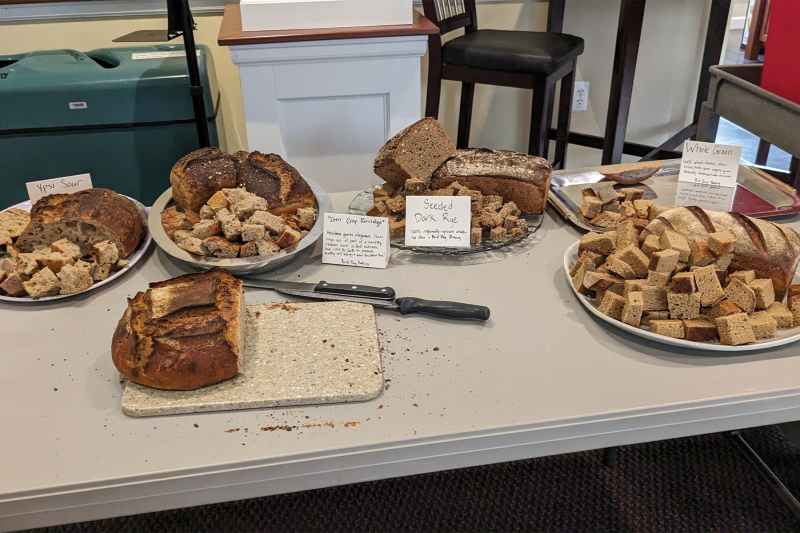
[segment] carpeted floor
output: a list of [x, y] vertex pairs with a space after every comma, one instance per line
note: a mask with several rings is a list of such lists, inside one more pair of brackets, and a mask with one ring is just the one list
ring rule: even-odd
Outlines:
[[[725, 434], [710, 435], [623, 447], [613, 468], [602, 465], [603, 451], [585, 452], [297, 493], [49, 528], [41, 531], [131, 532], [268, 531], [620, 531], [800, 531], [800, 525]], [[800, 494], [800, 451], [785, 440], [777, 426], [767, 426], [742, 432], [749, 443], [794, 494]]]

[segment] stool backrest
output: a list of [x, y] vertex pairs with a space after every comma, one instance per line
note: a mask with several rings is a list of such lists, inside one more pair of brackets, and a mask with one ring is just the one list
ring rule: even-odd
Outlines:
[[465, 27], [467, 32], [472, 32], [477, 30], [477, 21], [475, 0], [422, 0], [425, 17], [435, 23], [440, 29], [442, 35], [451, 31]]

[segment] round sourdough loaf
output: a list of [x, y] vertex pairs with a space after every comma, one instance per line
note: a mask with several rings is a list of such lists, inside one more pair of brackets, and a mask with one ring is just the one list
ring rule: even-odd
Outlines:
[[299, 208], [315, 206], [315, 197], [310, 187], [295, 168], [290, 165], [277, 154], [264, 154], [257, 151], [251, 152], [239, 151], [232, 156], [235, 162], [237, 177], [237, 185], [258, 196], [267, 200], [269, 212], [276, 215], [289, 214], [295, 214]]
[[119, 372], [129, 380], [150, 387], [173, 390], [189, 390], [213, 384], [232, 377], [242, 372], [245, 318], [243, 285], [226, 270], [214, 268], [206, 272], [181, 276], [170, 280], [150, 284], [150, 289], [128, 300], [128, 306], [115, 331], [112, 341], [112, 359]]
[[502, 196], [504, 204], [512, 200], [524, 214], [541, 214], [545, 209], [552, 173], [552, 166], [543, 158], [510, 151], [482, 149], [459, 149], [454, 156], [443, 163], [431, 176], [431, 187], [435, 190], [444, 188], [455, 181], [471, 189], [480, 191], [484, 195]]
[[175, 202], [182, 211], [191, 211], [198, 212], [212, 195], [223, 188], [236, 188], [236, 170], [233, 159], [230, 155], [218, 148], [210, 147], [195, 151], [181, 158], [173, 167], [170, 176], [173, 198]]
[[800, 235], [792, 229], [769, 221], [756, 219], [737, 213], [707, 211], [697, 207], [680, 207], [665, 212], [648, 224], [639, 236], [641, 242], [650, 234], [660, 235], [668, 228], [684, 235], [689, 239], [696, 237], [707, 239], [709, 233], [730, 229], [736, 234], [737, 241], [734, 247], [734, 256], [728, 271], [754, 270], [757, 278], [772, 279], [777, 301], [780, 301], [792, 280], [800, 259]]
[[120, 258], [125, 258], [135, 250], [144, 236], [144, 222], [136, 204], [128, 198], [104, 188], [94, 188], [70, 194], [56, 194], [43, 197], [34, 204], [31, 211], [29, 224], [18, 238], [16, 245], [22, 252], [32, 252], [37, 245], [47, 245], [64, 238], [80, 246], [82, 255], [92, 254], [94, 244], [108, 240], [116, 246]]

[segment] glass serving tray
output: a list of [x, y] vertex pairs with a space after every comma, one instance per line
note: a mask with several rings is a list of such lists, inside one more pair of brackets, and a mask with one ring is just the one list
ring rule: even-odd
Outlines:
[[[528, 215], [522, 216], [528, 224], [528, 232], [521, 237], [511, 238], [505, 241], [492, 241], [488, 239], [488, 231], [484, 231], [484, 237], [480, 245], [463, 248], [429, 247], [419, 246], [406, 246], [404, 236], [396, 236], [390, 237], [390, 245], [395, 248], [426, 254], [449, 255], [464, 255], [481, 253], [501, 249], [520, 242], [535, 234], [542, 224], [544, 216], [540, 215]], [[350, 204], [348, 213], [352, 215], [364, 215], [374, 204], [372, 191], [381, 186], [377, 185], [359, 193]]]

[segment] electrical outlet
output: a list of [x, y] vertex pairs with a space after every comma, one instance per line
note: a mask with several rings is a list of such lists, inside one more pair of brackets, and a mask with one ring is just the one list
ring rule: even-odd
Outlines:
[[587, 111], [589, 92], [589, 82], [584, 81], [584, 82], [574, 82], [574, 88], [572, 104], [572, 112], [576, 112]]

